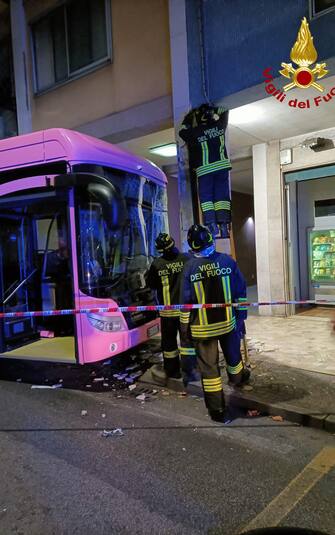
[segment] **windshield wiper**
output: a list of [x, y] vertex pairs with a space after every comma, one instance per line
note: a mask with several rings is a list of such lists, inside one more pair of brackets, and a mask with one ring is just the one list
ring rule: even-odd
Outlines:
[[5, 305], [18, 290], [26, 283], [37, 270], [37, 268], [35, 268], [26, 278], [21, 281], [18, 285], [9, 295], [3, 302], [2, 304]]
[[9, 293], [13, 287], [18, 283], [18, 282], [17, 278], [4, 292], [4, 297], [5, 297], [7, 293], [8, 295], [8, 291]]

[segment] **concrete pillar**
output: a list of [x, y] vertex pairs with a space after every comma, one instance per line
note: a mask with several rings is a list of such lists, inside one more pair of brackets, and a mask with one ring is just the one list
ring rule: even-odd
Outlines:
[[183, 251], [188, 250], [188, 246], [186, 242], [186, 234], [188, 229], [193, 222], [193, 214], [189, 170], [187, 155], [187, 148], [183, 146], [178, 134], [183, 117], [190, 107], [189, 76], [186, 18], [186, 4], [185, 0], [169, 0], [170, 45], [172, 80], [173, 113], [174, 119], [175, 136], [177, 144], [178, 156], [178, 187], [181, 210], [180, 211], [180, 218], [181, 240]]
[[27, 133], [32, 131], [32, 119], [31, 112], [30, 91], [27, 68], [28, 61], [27, 38], [26, 20], [23, 0], [11, 0], [10, 5], [11, 22], [12, 44], [14, 71], [15, 86], [17, 111], [18, 131], [19, 134]]
[[[281, 176], [279, 153], [279, 141], [274, 141], [267, 144], [261, 144], [253, 146], [253, 173], [254, 187], [255, 221], [256, 252], [258, 297], [259, 301], [273, 301], [285, 299], [284, 237], [284, 224], [283, 191]], [[261, 315], [285, 315], [286, 306], [263, 306], [259, 311]]]

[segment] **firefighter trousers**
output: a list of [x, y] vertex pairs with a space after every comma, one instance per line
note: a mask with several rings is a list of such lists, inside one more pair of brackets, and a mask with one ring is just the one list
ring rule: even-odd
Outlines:
[[[173, 316], [171, 317], [161, 317], [161, 340], [164, 362], [164, 368], [168, 376], [178, 376], [180, 373], [180, 369], [187, 375], [191, 373], [197, 365], [196, 352], [194, 344], [190, 336], [185, 331], [180, 329], [180, 321], [179, 316]], [[178, 348], [178, 344], [177, 337], [179, 332], [180, 338], [180, 348]]]
[[206, 406], [209, 411], [223, 411], [225, 406], [223, 391], [222, 380], [219, 367], [219, 359], [218, 342], [219, 342], [225, 358], [227, 366], [227, 371], [230, 382], [237, 384], [242, 380], [242, 375], [243, 367], [240, 350], [240, 334], [235, 330], [218, 338], [212, 338], [197, 341], [198, 361], [198, 365], [202, 380], [202, 384]]
[[198, 178], [199, 197], [205, 225], [212, 224], [210, 223], [225, 224], [230, 223], [231, 219], [231, 205], [229, 179], [229, 170], [223, 169], [202, 176]]

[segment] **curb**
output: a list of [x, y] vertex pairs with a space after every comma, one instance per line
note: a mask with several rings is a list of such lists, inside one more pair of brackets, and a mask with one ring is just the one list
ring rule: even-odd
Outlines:
[[[238, 391], [230, 389], [230, 392], [225, 392], [225, 402], [239, 408], [250, 409], [255, 409], [273, 416], [281, 416], [286, 420], [296, 423], [303, 426], [324, 430], [331, 433], [335, 433], [335, 415], [315, 412], [311, 412], [307, 409], [286, 403], [273, 403], [259, 399], [256, 395], [248, 392]], [[140, 382], [162, 387], [178, 392], [185, 391], [182, 381], [177, 379], [170, 379], [166, 382], [158, 377], [154, 379], [149, 368], [139, 379]], [[203, 393], [201, 385], [197, 383], [189, 383], [187, 390], [188, 394], [203, 397]]]

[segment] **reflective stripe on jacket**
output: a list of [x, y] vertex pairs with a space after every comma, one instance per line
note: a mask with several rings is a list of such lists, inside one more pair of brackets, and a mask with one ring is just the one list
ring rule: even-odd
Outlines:
[[[184, 269], [183, 274], [180, 301], [185, 304], [192, 304], [246, 302], [246, 284], [243, 276], [237, 266], [236, 262], [229, 256], [215, 251], [210, 257], [194, 258], [188, 262]], [[203, 339], [221, 336], [230, 332], [236, 328], [236, 319], [246, 319], [247, 315], [246, 308], [225, 307], [227, 308], [201, 309], [181, 313], [181, 322], [186, 323], [190, 322], [192, 337], [196, 339]]]

